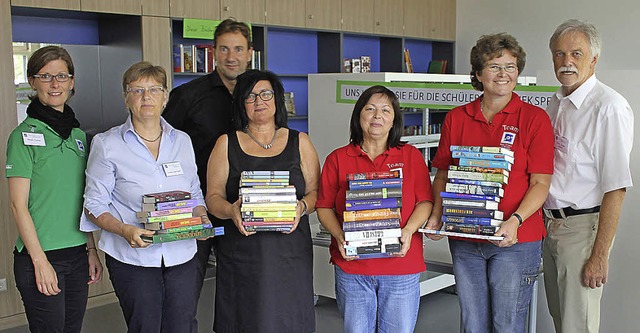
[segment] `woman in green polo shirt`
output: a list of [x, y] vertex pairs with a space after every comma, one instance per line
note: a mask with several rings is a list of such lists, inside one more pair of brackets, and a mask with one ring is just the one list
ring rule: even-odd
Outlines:
[[92, 234], [79, 231], [79, 224], [82, 208], [87, 150], [86, 135], [80, 128], [73, 111], [66, 103], [74, 92], [74, 67], [70, 56], [65, 49], [55, 46], [47, 46], [34, 52], [28, 61], [27, 70], [28, 80], [35, 93], [27, 110], [28, 117], [11, 133], [7, 146], [6, 176], [8, 180], [11, 208], [19, 233], [14, 252], [14, 272], [17, 286], [22, 298], [31, 332], [80, 332], [88, 295], [88, 285], [99, 282], [102, 272], [102, 266], [97, 254]]

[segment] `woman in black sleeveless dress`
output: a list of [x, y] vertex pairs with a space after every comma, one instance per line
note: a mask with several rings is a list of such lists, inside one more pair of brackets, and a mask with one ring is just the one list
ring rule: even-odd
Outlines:
[[[238, 77], [234, 93], [234, 111], [237, 130], [221, 137], [217, 142], [210, 157], [207, 172], [208, 186], [207, 203], [209, 211], [218, 218], [225, 229], [225, 236], [219, 238], [217, 248], [216, 300], [215, 306], [214, 329], [217, 333], [236, 332], [315, 332], [315, 315], [313, 305], [313, 267], [311, 235], [307, 214], [314, 211], [317, 194], [319, 174], [319, 164], [317, 155], [307, 135], [285, 127], [287, 119], [284, 103], [284, 88], [275, 74], [261, 71], [248, 71]], [[290, 174], [290, 184], [295, 185], [298, 201], [294, 228], [289, 233], [275, 232], [247, 232], [242, 225], [238, 196], [239, 182], [241, 171], [288, 170]]]

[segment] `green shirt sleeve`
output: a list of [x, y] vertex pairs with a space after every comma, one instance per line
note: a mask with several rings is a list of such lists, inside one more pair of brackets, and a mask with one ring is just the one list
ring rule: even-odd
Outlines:
[[20, 125], [10, 134], [7, 146], [7, 160], [5, 168], [7, 178], [12, 177], [19, 177], [31, 179], [33, 168], [33, 156], [32, 148], [23, 144], [22, 135], [23, 130]]

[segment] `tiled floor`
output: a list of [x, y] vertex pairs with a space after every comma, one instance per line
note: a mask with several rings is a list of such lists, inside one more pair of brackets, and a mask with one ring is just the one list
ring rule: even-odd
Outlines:
[[[452, 333], [459, 332], [459, 308], [456, 294], [445, 291], [441, 291], [422, 297], [417, 324], [415, 332], [446, 333]], [[114, 303], [88, 310], [85, 316], [82, 333], [111, 333], [126, 332], [126, 326], [118, 304]], [[321, 297], [316, 305], [316, 327], [318, 333], [341, 333], [343, 323], [338, 311], [335, 300]], [[215, 278], [206, 279], [200, 300], [198, 316], [200, 333], [208, 333], [212, 332], [213, 297], [215, 293]], [[0, 333], [28, 333], [27, 327], [19, 327], [12, 329], [0, 331]]]

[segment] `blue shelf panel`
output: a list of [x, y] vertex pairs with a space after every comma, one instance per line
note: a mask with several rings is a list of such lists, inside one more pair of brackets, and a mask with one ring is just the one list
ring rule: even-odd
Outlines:
[[99, 24], [97, 20], [92, 20], [68, 18], [55, 18], [28, 16], [22, 16], [12, 15], [12, 37], [14, 42], [44, 42], [54, 44], [89, 45], [99, 45]]
[[268, 60], [268, 64], [267, 68], [277, 74], [305, 74], [318, 72], [318, 46], [317, 33], [305, 31], [297, 31], [282, 29], [269, 29], [267, 38]]
[[296, 115], [300, 116], [304, 115], [308, 115], [308, 83], [306, 77], [288, 77], [284, 76], [286, 77], [281, 77], [285, 91], [290, 91], [294, 93], [294, 101], [296, 108]]
[[404, 118], [404, 126], [422, 125], [422, 113], [417, 112], [412, 114], [410, 113], [405, 113], [403, 114]]
[[358, 58], [364, 55], [367, 55], [371, 57], [371, 72], [380, 72], [380, 39], [377, 37], [344, 34], [343, 57], [346, 58]]
[[308, 124], [306, 119], [293, 119], [288, 121], [288, 127], [296, 130], [300, 132], [303, 132], [308, 133]]
[[419, 40], [405, 39], [405, 46], [409, 51], [411, 57], [412, 63], [413, 68], [415, 73], [427, 73], [429, 63], [433, 58], [433, 44], [428, 41]]

